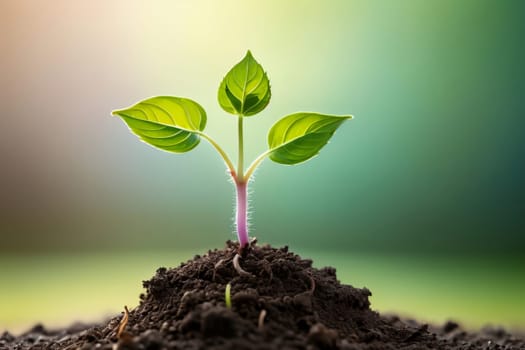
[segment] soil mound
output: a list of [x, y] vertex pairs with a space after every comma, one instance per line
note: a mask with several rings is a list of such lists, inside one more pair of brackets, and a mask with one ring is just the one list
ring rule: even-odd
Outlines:
[[[300, 258], [285, 247], [280, 249], [255, 245], [242, 257], [237, 256], [238, 245], [228, 241], [225, 249], [210, 251], [203, 256], [198, 256], [174, 269], [159, 268], [152, 279], [143, 283], [147, 293], [141, 295], [140, 305], [126, 315], [113, 318], [105, 324], [72, 331], [48, 332], [40, 325], [17, 339], [6, 333], [0, 338], [0, 347], [23, 349], [143, 349], [343, 349], [525, 349], [525, 342], [501, 330], [487, 329], [478, 334], [468, 334], [451, 322], [440, 328], [433, 328], [413, 322], [405, 322], [395, 317], [383, 317], [371, 310], [368, 298], [371, 294], [369, 290], [340, 284], [333, 268], [312, 268], [312, 261]], [[229, 284], [229, 298], [226, 291]]]

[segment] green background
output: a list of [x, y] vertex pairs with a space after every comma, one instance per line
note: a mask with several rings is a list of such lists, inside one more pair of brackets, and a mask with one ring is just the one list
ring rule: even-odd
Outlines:
[[268, 72], [273, 97], [267, 110], [245, 121], [247, 162], [265, 150], [267, 129], [282, 116], [301, 110], [356, 116], [343, 125], [318, 158], [293, 168], [264, 161], [251, 185], [251, 233], [261, 241], [284, 246], [314, 259], [318, 266], [335, 265], [343, 282], [372, 289], [372, 307], [438, 323], [451, 317], [473, 328], [490, 323], [525, 329], [525, 218], [525, 44], [525, 2], [521, 1], [131, 1], [5, 1], [0, 2], [0, 131], [0, 279], [0, 328], [20, 330], [36, 321], [60, 326], [76, 320], [96, 320], [120, 311], [124, 304], [136, 305], [141, 279], [147, 279], [159, 265], [176, 266], [181, 260], [233, 239], [233, 188], [217, 153], [205, 142], [188, 154], [174, 155], [155, 150], [138, 141], [110, 111], [153, 95], [175, 95], [196, 99], [208, 112], [207, 132], [236, 158], [236, 120], [222, 111], [216, 101], [217, 88], [224, 74], [250, 50]]

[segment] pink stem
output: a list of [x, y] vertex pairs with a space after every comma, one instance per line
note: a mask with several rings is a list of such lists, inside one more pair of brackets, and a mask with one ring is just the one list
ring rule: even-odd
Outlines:
[[248, 246], [249, 242], [248, 230], [247, 219], [247, 182], [241, 181], [235, 181], [236, 187], [237, 200], [236, 217], [236, 224], [237, 234], [239, 242], [241, 248]]

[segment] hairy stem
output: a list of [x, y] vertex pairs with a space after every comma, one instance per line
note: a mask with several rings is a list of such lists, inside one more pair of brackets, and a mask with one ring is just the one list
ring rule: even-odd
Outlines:
[[254, 160], [245, 173], [244, 170], [244, 151], [243, 128], [243, 115], [238, 115], [238, 159], [237, 170], [226, 153], [211, 137], [204, 133], [200, 132], [199, 135], [205, 139], [215, 148], [226, 164], [236, 187], [236, 229], [240, 247], [241, 250], [249, 245], [248, 222], [248, 195], [247, 188], [250, 178], [259, 164], [270, 154], [270, 150], [264, 153]]
[[241, 181], [235, 181], [236, 189], [237, 204], [236, 209], [236, 226], [237, 234], [240, 246], [241, 249], [249, 245], [248, 225], [247, 218], [247, 205], [248, 207], [247, 198], [247, 182]]
[[245, 181], [244, 172], [244, 157], [243, 122], [243, 116], [238, 114], [238, 156], [237, 173], [234, 177], [234, 182], [236, 186], [236, 197], [237, 201], [236, 206], [236, 227], [240, 248], [241, 250], [249, 245], [249, 240], [247, 216], [248, 205], [247, 190], [248, 181]]

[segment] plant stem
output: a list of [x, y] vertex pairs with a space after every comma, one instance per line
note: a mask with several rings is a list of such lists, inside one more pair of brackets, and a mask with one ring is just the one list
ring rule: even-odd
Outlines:
[[268, 151], [262, 154], [254, 160], [245, 173], [244, 172], [244, 151], [243, 128], [243, 115], [238, 115], [238, 157], [237, 172], [234, 165], [226, 153], [211, 137], [204, 133], [199, 133], [199, 135], [208, 141], [218, 152], [226, 164], [232, 177], [236, 187], [236, 229], [240, 247], [241, 250], [249, 245], [248, 222], [248, 195], [247, 188], [250, 178], [257, 167], [271, 151]]
[[226, 153], [211, 137], [204, 133], [199, 132], [199, 135], [208, 141], [218, 152], [226, 164], [232, 177], [236, 187], [236, 197], [237, 201], [236, 206], [236, 228], [239, 244], [241, 250], [249, 245], [248, 222], [248, 195], [247, 188], [249, 180], [255, 169], [260, 163], [269, 153], [269, 151], [262, 154], [251, 164], [245, 176], [244, 173], [244, 154], [243, 131], [243, 115], [238, 115], [238, 166], [236, 171], [234, 165]]
[[237, 181], [243, 181], [244, 179], [244, 154], [243, 133], [243, 116], [239, 114], [238, 119], [238, 160], [237, 177]]
[[241, 249], [249, 245], [248, 225], [247, 220], [247, 182], [241, 181], [235, 181], [237, 202], [236, 209], [236, 228], [240, 246]]
[[241, 249], [249, 245], [247, 214], [248, 207], [247, 200], [247, 181], [245, 181], [244, 172], [244, 157], [243, 122], [243, 117], [240, 113], [238, 116], [238, 162], [237, 175], [234, 179], [236, 187], [236, 195], [237, 199], [236, 208], [236, 227], [240, 248]]
[[[259, 164], [272, 152], [270, 150], [265, 152], [256, 158], [249, 167], [244, 175], [243, 174], [239, 180], [239, 174], [242, 174], [242, 170], [239, 170], [238, 176], [234, 180], [236, 187], [237, 200], [236, 223], [237, 233], [241, 249], [248, 245], [249, 241], [247, 217], [247, 212], [248, 206], [247, 201], [248, 197], [247, 188], [250, 178]], [[239, 143], [241, 148], [242, 142]], [[242, 136], [242, 132], [238, 133]], [[242, 129], [242, 122], [240, 126]]]
[[243, 249], [249, 245], [249, 241], [247, 215], [248, 204], [247, 203], [247, 181], [245, 180], [243, 167], [244, 161], [243, 136], [243, 119], [240, 115], [238, 120], [239, 154], [237, 173], [235, 167], [226, 153], [211, 137], [204, 133], [199, 133], [199, 135], [208, 141], [218, 152], [223, 159], [227, 166], [235, 184], [237, 201], [236, 206], [236, 227], [240, 248]]

